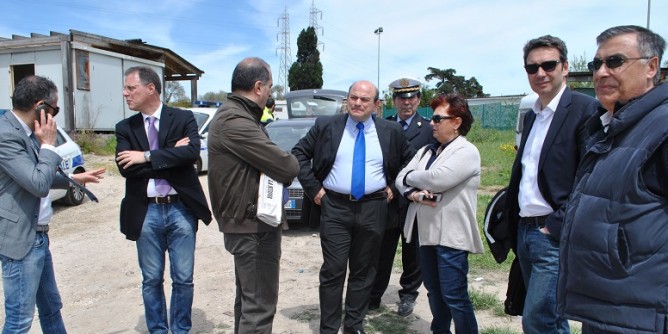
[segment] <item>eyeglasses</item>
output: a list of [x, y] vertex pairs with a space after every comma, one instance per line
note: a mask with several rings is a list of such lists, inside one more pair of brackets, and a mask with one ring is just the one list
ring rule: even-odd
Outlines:
[[547, 61], [542, 63], [536, 64], [526, 64], [524, 67], [527, 73], [529, 74], [533, 74], [537, 73], [539, 68], [541, 68], [546, 72], [550, 72], [554, 71], [557, 65], [557, 64], [561, 63], [561, 61], [557, 61], [553, 60], [554, 61]]
[[53, 111], [52, 116], [55, 117], [59, 112], [60, 108], [58, 106], [54, 107], [50, 105], [44, 101], [43, 103], [50, 108], [54, 110]]
[[140, 83], [139, 85], [129, 86], [125, 86], [123, 87], [123, 91], [127, 91], [127, 92], [131, 93], [137, 89], [138, 87], [142, 86]]
[[456, 116], [447, 116], [437, 115], [433, 115], [431, 120], [436, 124], [440, 123], [442, 120], [453, 119], [458, 117]]
[[599, 70], [604, 63], [608, 69], [614, 69], [622, 66], [626, 62], [630, 60], [649, 59], [653, 57], [644, 57], [626, 58], [622, 56], [618, 55], [612, 55], [603, 60], [599, 58], [595, 58], [587, 64], [589, 71], [593, 72]]

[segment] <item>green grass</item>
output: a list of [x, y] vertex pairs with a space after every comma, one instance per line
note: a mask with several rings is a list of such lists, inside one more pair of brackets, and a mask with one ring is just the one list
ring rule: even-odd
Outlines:
[[411, 328], [411, 324], [414, 318], [415, 317], [400, 317], [395, 313], [386, 308], [385, 309], [381, 308], [381, 313], [377, 314], [370, 313], [367, 317], [365, 323], [365, 332], [370, 333], [397, 334], [418, 334], [418, 332]]
[[501, 327], [494, 326], [486, 328], [480, 330], [480, 334], [523, 334], [519, 331], [517, 331], [511, 328], [505, 327]]
[[116, 139], [115, 135], [103, 134], [97, 134], [91, 131], [85, 130], [71, 132], [70, 136], [80, 147], [83, 153], [88, 154], [93, 153], [99, 155], [115, 155]]
[[493, 308], [497, 305], [501, 304], [501, 301], [497, 298], [495, 294], [476, 289], [469, 289], [469, 295], [475, 311], [494, 309]]

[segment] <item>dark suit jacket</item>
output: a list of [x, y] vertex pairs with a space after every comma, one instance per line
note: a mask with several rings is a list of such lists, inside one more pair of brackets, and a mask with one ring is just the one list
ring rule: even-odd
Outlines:
[[[200, 141], [196, 122], [192, 112], [174, 108], [163, 105], [159, 129], [159, 145], [160, 149], [151, 151], [151, 162], [132, 166], [127, 169], [118, 166], [120, 172], [126, 179], [126, 194], [121, 203], [120, 214], [120, 223], [121, 231], [130, 240], [138, 240], [148, 207], [147, 198], [147, 188], [149, 179], [154, 178], [166, 179], [177, 192], [185, 206], [191, 210], [194, 215], [208, 225], [211, 220], [211, 214], [205, 196], [193, 165], [199, 155]], [[149, 145], [142, 114], [138, 113], [116, 124], [116, 135], [117, 141], [116, 154], [128, 150], [149, 151]], [[175, 147], [175, 143], [186, 136], [190, 138], [190, 142], [188, 146]]]
[[[572, 189], [578, 165], [585, 152], [585, 140], [587, 135], [584, 123], [596, 111], [597, 101], [591, 97], [571, 90], [567, 88], [562, 95], [545, 138], [540, 155], [538, 169], [538, 186], [542, 195], [555, 212], [546, 219], [546, 226], [555, 240], [559, 240], [561, 227], [565, 212], [565, 206]], [[507, 219], [512, 246], [516, 247], [517, 226], [519, 222], [519, 205], [518, 201], [519, 185], [522, 174], [521, 161], [526, 141], [536, 117], [535, 112], [531, 111], [525, 115], [524, 126], [518, 151], [513, 165], [507, 194], [505, 215]]]
[[[416, 114], [406, 130], [403, 132], [416, 152], [426, 145], [436, 143], [436, 140], [433, 135], [432, 127], [429, 120], [425, 119], [418, 114]], [[403, 234], [403, 226], [405, 222], [406, 213], [410, 203], [403, 195], [399, 195], [397, 201], [392, 201], [389, 207], [388, 224], [387, 229], [399, 227], [401, 228]], [[397, 123], [397, 114], [386, 118], [387, 120]]]
[[[291, 152], [296, 156], [300, 166], [298, 178], [306, 194], [310, 200], [315, 197], [322, 187], [322, 183], [329, 174], [334, 163], [344, 131], [348, 115], [344, 114], [341, 115], [319, 117], [309, 132], [295, 146]], [[394, 180], [399, 172], [412, 158], [416, 150], [410, 145], [400, 125], [383, 119], [374, 118], [375, 125], [383, 156], [383, 167], [387, 185], [391, 187], [395, 200], [400, 196], [394, 184]], [[319, 225], [319, 206], [306, 199], [303, 204], [307, 208], [302, 213], [302, 220], [307, 220], [310, 226]]]

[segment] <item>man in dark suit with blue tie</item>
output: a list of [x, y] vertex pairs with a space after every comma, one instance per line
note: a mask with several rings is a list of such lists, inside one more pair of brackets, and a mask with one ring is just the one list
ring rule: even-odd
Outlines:
[[[12, 110], [0, 115], [0, 260], [2, 264], [5, 319], [3, 333], [27, 333], [31, 327], [36, 305], [38, 310], [41, 328], [43, 333], [66, 333], [61, 313], [62, 303], [56, 283], [52, 256], [49, 249], [50, 240], [48, 234], [50, 221], [53, 214], [49, 192], [51, 188], [68, 188], [71, 182], [65, 175], [56, 173], [62, 159], [56, 151], [57, 130], [54, 116], [59, 112], [57, 86], [49, 79], [38, 76], [29, 76], [19, 81], [14, 90], [12, 98]], [[79, 183], [98, 183], [104, 168], [72, 175], [72, 179]]]
[[[418, 242], [406, 243], [406, 239], [402, 232], [409, 203], [404, 196], [398, 196], [398, 200], [390, 202], [387, 228], [383, 237], [377, 275], [371, 294], [369, 302], [369, 310], [380, 308], [381, 298], [388, 286], [393, 267], [398, 240], [402, 240], [402, 264], [403, 270], [400, 279], [401, 288], [398, 292], [400, 300], [399, 299], [397, 314], [401, 316], [407, 316], [412, 314], [422, 279], [418, 257]], [[422, 147], [435, 142], [432, 129], [428, 120], [416, 113], [420, 104], [421, 90], [421, 84], [418, 80], [407, 78], [400, 78], [389, 84], [397, 114], [387, 117], [390, 121], [399, 123], [402, 127], [407, 138], [416, 151]], [[416, 234], [417, 229], [413, 229]]]
[[539, 96], [532, 110], [525, 115], [523, 131], [520, 144], [512, 169], [506, 200], [505, 215], [508, 221], [509, 231], [520, 266], [527, 292], [524, 304], [522, 322], [524, 333], [569, 333], [568, 322], [559, 316], [556, 309], [556, 286], [559, 267], [559, 235], [565, 211], [565, 206], [572, 189], [578, 165], [585, 151], [586, 132], [583, 125], [595, 110], [596, 101], [591, 97], [570, 90], [566, 85], [568, 70], [567, 47], [561, 39], [547, 35], [529, 41], [524, 48], [524, 66], [532, 90]]
[[[126, 179], [126, 194], [121, 203], [120, 214], [121, 232], [125, 234], [127, 239], [136, 241], [139, 264], [143, 275], [142, 289], [147, 327], [151, 333], [186, 333], [192, 328], [191, 311], [194, 290], [193, 283], [194, 257], [198, 219], [210, 224], [211, 216], [205, 196], [193, 165], [199, 155], [200, 139], [196, 122], [192, 112], [163, 105], [160, 98], [161, 80], [157, 73], [149, 67], [139, 66], [126, 70], [123, 94], [130, 109], [140, 112], [116, 124], [116, 161], [120, 172]], [[171, 320], [167, 322], [167, 308], [163, 286], [165, 255], [169, 251], [172, 285], [170, 310]]]
[[370, 81], [357, 81], [350, 88], [347, 101], [348, 114], [318, 118], [309, 133], [299, 141], [292, 151], [300, 163], [299, 180], [308, 196], [321, 208], [320, 235], [324, 261], [320, 271], [320, 333], [338, 333], [341, 323], [341, 310], [343, 289], [346, 277], [346, 268], [350, 268], [345, 303], [344, 333], [364, 333], [363, 321], [367, 311], [370, 292], [375, 278], [382, 239], [387, 224], [388, 202], [399, 196], [393, 182], [401, 168], [407, 164], [415, 153], [398, 124], [381, 119], [371, 117], [380, 103], [378, 90]]

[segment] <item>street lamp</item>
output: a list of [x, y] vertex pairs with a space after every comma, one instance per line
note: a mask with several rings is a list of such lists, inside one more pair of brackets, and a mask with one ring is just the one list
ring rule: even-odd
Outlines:
[[383, 28], [382, 27], [378, 27], [374, 32], [377, 36], [378, 34], [378, 73], [377, 84], [379, 88], [380, 86], [379, 81], [380, 63], [380, 36], [383, 32]]

